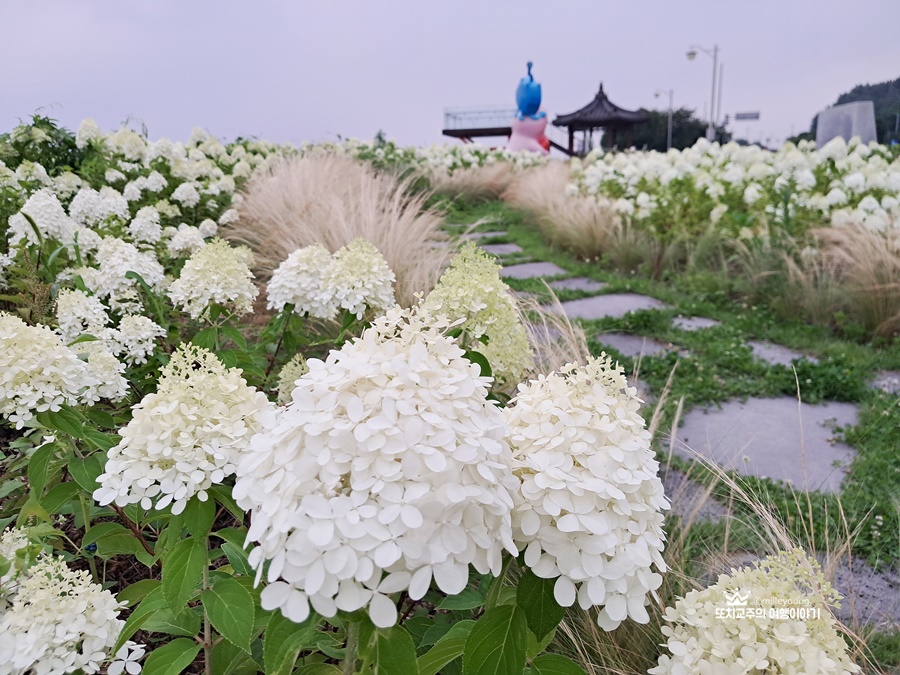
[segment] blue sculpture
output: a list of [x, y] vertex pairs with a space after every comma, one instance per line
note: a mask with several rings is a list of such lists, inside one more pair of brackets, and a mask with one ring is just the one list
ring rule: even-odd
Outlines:
[[531, 71], [534, 62], [527, 62], [527, 76], [522, 78], [518, 86], [516, 94], [516, 99], [518, 108], [517, 115], [518, 120], [522, 120], [526, 117], [536, 120], [546, 116], [546, 112], [538, 112], [541, 104], [542, 95], [540, 83], [534, 81]]

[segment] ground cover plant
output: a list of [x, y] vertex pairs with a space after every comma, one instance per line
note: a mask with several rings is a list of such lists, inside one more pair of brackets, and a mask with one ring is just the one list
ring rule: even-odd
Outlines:
[[[735, 580], [779, 573], [770, 599], [810, 590], [817, 616], [744, 637], [739, 624], [720, 624], [733, 648], [714, 655], [707, 635], [692, 642], [682, 619], [691, 586], [668, 572], [685, 543], [666, 549], [666, 501], [653, 436], [676, 416], [662, 404], [651, 420], [624, 372], [608, 356], [586, 353], [592, 344], [572, 322], [512, 296], [496, 262], [472, 243], [446, 249], [447, 235], [501, 222], [531, 256], [544, 244], [525, 214], [489, 197], [543, 163], [530, 156], [468, 149], [402, 149], [384, 141], [289, 148], [246, 139], [226, 144], [198, 130], [187, 142], [153, 141], [125, 127], [109, 134], [87, 120], [73, 135], [41, 117], [0, 137], [0, 425], [0, 673], [367, 673], [598, 673], [596, 654], [583, 657], [564, 637], [575, 621], [588, 621], [597, 635], [666, 635], [639, 662], [619, 661], [621, 670], [675, 672], [696, 663], [749, 670], [786, 669], [799, 658], [815, 672], [855, 672], [868, 655], [828, 611], [836, 597], [814, 571], [815, 563], [785, 538], [775, 548], [791, 549], [752, 572], [734, 571]], [[716, 385], [740, 373], [747, 385], [786, 389], [784, 373], [763, 373], [725, 348]], [[825, 360], [807, 379], [833, 381], [813, 389], [824, 399], [859, 379]], [[647, 313], [627, 319], [648, 329], [666, 330]], [[691, 295], [727, 314], [727, 297]], [[547, 251], [592, 275], [597, 265]], [[689, 390], [667, 375], [669, 395], [685, 399]], [[786, 629], [797, 650], [775, 650]], [[864, 552], [891, 551], [891, 534]], [[491, 190], [475, 189], [493, 165]], [[620, 284], [658, 284], [631, 275]], [[854, 344], [857, 366], [868, 352]]]

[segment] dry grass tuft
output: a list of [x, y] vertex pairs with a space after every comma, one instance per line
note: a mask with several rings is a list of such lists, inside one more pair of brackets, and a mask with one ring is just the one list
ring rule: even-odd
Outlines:
[[533, 376], [558, 370], [568, 363], [584, 364], [590, 355], [583, 329], [567, 317], [559, 301], [551, 290], [552, 301], [549, 307], [529, 298], [517, 298], [517, 305], [522, 323], [527, 327], [531, 344], [535, 352], [535, 371]]
[[621, 218], [607, 205], [591, 197], [566, 194], [570, 173], [569, 166], [566, 162], [552, 161], [544, 165], [521, 171], [503, 195], [503, 199], [513, 206], [531, 213], [543, 235], [551, 245], [572, 252], [580, 258], [586, 259], [600, 257], [607, 251], [616, 232], [621, 226]]
[[518, 170], [511, 162], [500, 162], [490, 165], [456, 170], [452, 174], [442, 169], [433, 169], [425, 171], [423, 175], [436, 193], [454, 198], [460, 197], [473, 201], [485, 201], [499, 198], [509, 187], [516, 177]]
[[267, 280], [275, 268], [292, 252], [298, 248], [317, 243], [333, 251], [362, 236], [379, 249], [397, 276], [395, 290], [398, 301], [405, 306], [413, 303], [415, 292], [427, 292], [432, 288], [449, 256], [450, 250], [441, 246], [443, 218], [439, 213], [424, 207], [428, 195], [423, 193], [412, 194], [409, 189], [411, 179], [404, 181], [390, 175], [375, 172], [370, 166], [346, 157], [324, 155], [279, 159], [252, 178], [245, 189], [244, 200], [239, 208], [240, 220], [224, 229], [223, 234], [234, 243], [247, 245], [254, 251], [256, 262], [254, 271], [261, 280]]
[[900, 231], [894, 228], [881, 232], [871, 230], [861, 225], [824, 228], [814, 233], [821, 247], [823, 257], [835, 276], [841, 281], [852, 301], [850, 308], [867, 329], [878, 335], [887, 337], [900, 331]]

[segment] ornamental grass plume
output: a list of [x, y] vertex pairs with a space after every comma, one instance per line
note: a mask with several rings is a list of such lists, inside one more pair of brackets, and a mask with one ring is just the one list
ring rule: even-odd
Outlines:
[[263, 607], [301, 623], [312, 609], [326, 617], [365, 608], [377, 627], [390, 627], [398, 621], [395, 603], [387, 594], [404, 591], [414, 600], [424, 597], [432, 581], [448, 595], [460, 593], [467, 585], [470, 564], [480, 573], [499, 574], [503, 549], [515, 555], [510, 517], [517, 481], [510, 470], [511, 459], [502, 412], [487, 398], [490, 381], [445, 332], [450, 324], [419, 311], [392, 308], [358, 338], [331, 352], [325, 360], [309, 359], [309, 372], [297, 379], [289, 407], [265, 414], [264, 429], [251, 440], [251, 451], [242, 457], [233, 494], [239, 505], [250, 512], [249, 541], [259, 544], [248, 557], [260, 578], [266, 568], [268, 584], [261, 595]]
[[247, 183], [238, 221], [221, 225], [220, 234], [237, 243], [249, 246], [256, 256], [255, 272], [260, 279], [267, 279], [289, 254], [302, 247], [318, 244], [333, 252], [359, 238], [365, 239], [378, 249], [396, 275], [395, 292], [398, 302], [405, 307], [416, 303], [415, 294], [432, 288], [449, 256], [448, 251], [434, 245], [445, 238], [441, 230], [443, 219], [437, 212], [426, 207], [428, 193], [411, 191], [411, 183], [385, 173], [378, 173], [368, 165], [347, 157], [320, 154], [312, 156], [273, 159], [266, 168], [258, 170]]
[[648, 622], [647, 595], [659, 589], [666, 566], [662, 556], [664, 539], [662, 511], [668, 508], [645, 422], [638, 413], [640, 402], [621, 369], [603, 356], [579, 367], [575, 363], [522, 385], [505, 412], [513, 450], [514, 472], [522, 481], [520, 497], [513, 514], [514, 534], [518, 545], [524, 548], [524, 562], [540, 578], [556, 578], [554, 595], [561, 606], [599, 607], [597, 623], [604, 630], [614, 630], [627, 616], [642, 624]]
[[669, 625], [662, 628], [669, 654], [661, 655], [657, 666], [647, 671], [654, 675], [704, 673], [792, 673], [798, 675], [825, 675], [858, 673], [861, 669], [850, 660], [847, 645], [837, 630], [828, 606], [836, 606], [840, 596], [825, 580], [817, 562], [800, 549], [782, 552], [720, 576], [716, 583], [703, 590], [692, 590], [664, 612]]
[[249, 267], [252, 262], [252, 253], [246, 247], [234, 247], [223, 239], [216, 238], [192, 254], [184, 266], [178, 279], [172, 283], [168, 291], [173, 303], [196, 319], [202, 316], [212, 302], [223, 305], [239, 316], [251, 312], [258, 290], [253, 283], [253, 275]]
[[172, 507], [172, 513], [179, 514], [195, 493], [202, 502], [208, 498], [206, 490], [233, 474], [239, 457], [248, 448], [250, 436], [260, 429], [259, 416], [270, 405], [264, 395], [245, 383], [238, 368], [225, 368], [212, 352], [195, 345], [183, 344], [162, 369], [157, 391], [134, 406], [132, 420], [119, 433], [123, 440], [109, 450], [104, 472], [97, 479], [101, 486], [92, 495], [102, 505], [114, 503], [120, 507], [139, 502], [144, 509]]
[[[125, 658], [124, 667], [130, 675], [141, 672], [137, 660], [143, 653], [143, 648], [130, 642], [115, 656], [112, 651], [125, 622], [117, 617], [122, 606], [111, 593], [91, 581], [89, 571], [72, 571], [61, 558], [47, 556], [41, 558], [19, 577], [15, 594], [9, 607], [0, 613], [0, 673], [15, 675], [38, 672], [42, 675], [61, 675], [65, 673], [82, 672], [88, 674], [98, 673], [115, 658]], [[109, 664], [109, 672], [122, 672], [123, 668]]]
[[93, 399], [100, 383], [87, 366], [72, 350], [68, 349], [51, 329], [43, 325], [30, 326], [16, 316], [0, 311], [0, 414], [16, 424], [18, 430], [38, 412], [60, 410], [62, 405], [76, 405]]
[[[434, 315], [441, 314], [452, 320], [465, 319], [459, 326], [473, 341], [471, 346], [484, 354], [490, 364], [498, 386], [502, 389], [512, 390], [534, 366], [534, 354], [511, 292], [500, 276], [501, 265], [470, 241], [465, 244], [453, 259], [433, 290], [425, 299], [423, 307]], [[483, 345], [473, 342], [487, 337], [487, 344]]]

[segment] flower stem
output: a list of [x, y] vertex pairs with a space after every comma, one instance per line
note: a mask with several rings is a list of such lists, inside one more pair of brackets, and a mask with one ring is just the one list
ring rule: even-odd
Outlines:
[[[212, 675], [211, 660], [212, 641], [211, 638], [211, 627], [206, 608], [204, 605], [203, 612], [203, 640], [204, 662], [204, 671], [206, 675]], [[207, 590], [209, 586], [209, 567], [207, 563], [203, 570], [203, 591]], [[208, 549], [209, 540], [207, 536], [206, 540]]]
[[358, 645], [359, 622], [355, 621], [351, 621], [347, 628], [347, 640], [345, 650], [345, 658], [343, 666], [343, 675], [354, 675], [357, 657]]
[[[83, 495], [81, 495], [79, 500], [81, 504], [84, 524], [84, 532], [86, 536], [91, 527], [89, 509], [88, 505]], [[87, 558], [88, 563], [94, 583], [101, 583], [99, 578], [95, 560], [93, 555], [89, 555]]]

